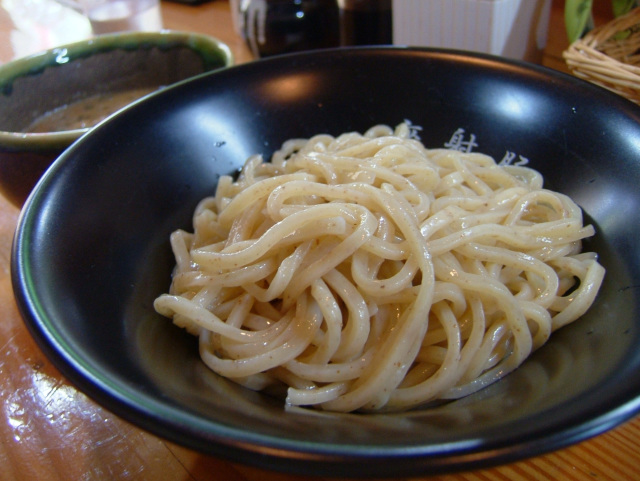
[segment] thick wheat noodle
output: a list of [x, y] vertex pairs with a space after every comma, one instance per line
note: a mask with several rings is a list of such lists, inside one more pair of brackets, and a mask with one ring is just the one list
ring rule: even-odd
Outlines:
[[200, 357], [210, 369], [251, 389], [270, 390], [287, 387], [286, 403], [336, 411], [402, 410], [440, 399], [455, 399], [473, 393], [513, 371], [557, 329], [581, 317], [593, 303], [605, 274], [594, 253], [581, 253], [582, 240], [595, 234], [592, 226], [584, 226], [581, 209], [567, 196], [544, 189], [541, 174], [527, 167], [501, 166], [484, 154], [425, 148], [409, 123], [394, 128], [378, 125], [363, 134], [349, 133], [334, 137], [325, 134], [285, 142], [268, 163], [259, 156], [249, 158], [237, 178], [222, 176], [214, 196], [203, 200], [194, 213], [192, 234], [178, 229], [170, 238], [176, 261], [170, 292], [157, 297], [154, 308], [199, 338]]

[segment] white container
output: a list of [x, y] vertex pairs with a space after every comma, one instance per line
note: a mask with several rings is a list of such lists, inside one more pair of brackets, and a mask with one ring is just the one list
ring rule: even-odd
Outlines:
[[123, 31], [157, 31], [163, 28], [160, 0], [55, 0], [60, 4], [70, 7], [82, 13], [88, 18], [94, 35]]
[[423, 46], [451, 48], [487, 53], [511, 58], [536, 62], [540, 62], [543, 50], [546, 45], [551, 4], [551, 0], [393, 0], [393, 43], [397, 45]]
[[91, 24], [94, 35], [122, 31], [154, 31], [161, 30], [163, 25], [160, 7], [160, 0], [80, 0]]

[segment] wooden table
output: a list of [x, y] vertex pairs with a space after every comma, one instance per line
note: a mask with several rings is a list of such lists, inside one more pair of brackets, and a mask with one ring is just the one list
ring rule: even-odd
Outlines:
[[[13, 296], [10, 277], [10, 250], [19, 210], [0, 197], [0, 480], [46, 481], [51, 480], [108, 480], [277, 481], [297, 481], [317, 479], [311, 476], [295, 476], [251, 468], [200, 454], [168, 442], [142, 431], [105, 410], [74, 388], [47, 360], [28, 334], [18, 313]], [[628, 481], [640, 478], [640, 416], [614, 430], [572, 447], [524, 461], [491, 469], [435, 477], [411, 478], [415, 481], [569, 480]], [[163, 8], [165, 27], [195, 31], [216, 36], [228, 43], [235, 54], [237, 63], [251, 61], [251, 53], [233, 31], [227, 1], [218, 0], [197, 7], [165, 2]], [[549, 39], [543, 62], [547, 66], [565, 70], [560, 54], [566, 46], [562, 15], [562, 1], [554, 0]], [[12, 59], [15, 53], [12, 42], [20, 42], [13, 19], [0, 6], [0, 63]], [[26, 0], [2, 0], [1, 5], [15, 4]], [[45, 36], [36, 40], [46, 43], [52, 39]], [[82, 35], [82, 25], [78, 23], [77, 35]]]

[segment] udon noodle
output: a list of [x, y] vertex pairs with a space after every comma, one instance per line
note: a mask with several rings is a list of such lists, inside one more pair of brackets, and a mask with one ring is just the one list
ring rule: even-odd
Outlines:
[[306, 140], [289, 140], [266, 162], [258, 155], [249, 158], [237, 178], [221, 177], [215, 195], [200, 202], [193, 217], [193, 234], [179, 229], [170, 236], [176, 264], [169, 293], [156, 298], [155, 309], [198, 337], [201, 360], [213, 371], [256, 391], [286, 385], [286, 404], [338, 411], [403, 410], [432, 401], [460, 398], [487, 386], [517, 368], [530, 354], [548, 340], [552, 332], [579, 318], [592, 304], [605, 274], [594, 253], [581, 252], [582, 240], [594, 234], [594, 228], [583, 224], [581, 209], [567, 196], [543, 188], [543, 176], [531, 168], [500, 165], [484, 154], [425, 148], [406, 123], [394, 128], [375, 126], [364, 134], [318, 135]]

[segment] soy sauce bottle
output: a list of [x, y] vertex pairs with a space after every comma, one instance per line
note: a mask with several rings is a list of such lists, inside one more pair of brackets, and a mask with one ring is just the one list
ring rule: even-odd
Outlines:
[[339, 0], [340, 11], [341, 41], [341, 46], [392, 44], [392, 0]]
[[340, 46], [340, 18], [337, 0], [249, 0], [242, 3], [243, 31], [246, 40], [253, 53], [256, 57], [265, 57], [298, 51], [336, 47]]

